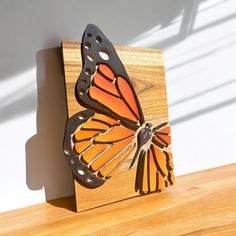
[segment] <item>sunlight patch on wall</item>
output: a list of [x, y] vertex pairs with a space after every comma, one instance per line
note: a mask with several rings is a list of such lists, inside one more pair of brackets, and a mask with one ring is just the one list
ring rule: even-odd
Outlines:
[[0, 83], [0, 108], [12, 103], [17, 100], [29, 93], [34, 92], [36, 95], [36, 90], [37, 86], [36, 81], [36, 68], [33, 68], [29, 70], [10, 78], [1, 82]]
[[181, 20], [182, 16], [179, 16], [179, 17], [173, 20], [172, 24], [165, 28], [162, 28], [161, 25], [157, 25], [157, 26], [140, 35], [134, 39], [126, 43], [130, 46], [133, 47], [151, 47], [156, 44], [160, 41], [167, 39], [176, 35], [177, 35], [180, 29], [180, 25], [179, 23]]

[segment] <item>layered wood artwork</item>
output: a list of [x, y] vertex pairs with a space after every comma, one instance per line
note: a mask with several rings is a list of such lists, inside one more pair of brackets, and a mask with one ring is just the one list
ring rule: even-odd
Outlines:
[[137, 49], [119, 46], [114, 47], [97, 26], [91, 24], [86, 27], [81, 43], [73, 41], [63, 41], [62, 46], [68, 110], [68, 119], [65, 130], [64, 149], [65, 157], [73, 173], [77, 206], [77, 212], [136, 196], [160, 191], [174, 183], [173, 167], [170, 143], [170, 129], [168, 125], [168, 115], [163, 55], [161, 50], [155, 49]]

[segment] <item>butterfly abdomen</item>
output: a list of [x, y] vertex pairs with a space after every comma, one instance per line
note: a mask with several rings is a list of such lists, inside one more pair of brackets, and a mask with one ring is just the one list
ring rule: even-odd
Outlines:
[[130, 165], [130, 169], [133, 166], [138, 156], [139, 158], [140, 154], [140, 153], [144, 145], [148, 143], [151, 140], [152, 136], [152, 124], [150, 123], [146, 123], [144, 127], [140, 129], [137, 135], [137, 149], [135, 154]]

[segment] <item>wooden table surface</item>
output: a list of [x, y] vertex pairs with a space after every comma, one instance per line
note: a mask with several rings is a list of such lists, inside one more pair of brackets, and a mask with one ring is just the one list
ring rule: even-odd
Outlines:
[[146, 196], [129, 199], [79, 213], [74, 213], [73, 198], [69, 197], [48, 202], [21, 209], [0, 214], [0, 235], [169, 235], [236, 235], [236, 164], [226, 166], [183, 176], [177, 178], [176, 185], [168, 189], [161, 193], [157, 193]]

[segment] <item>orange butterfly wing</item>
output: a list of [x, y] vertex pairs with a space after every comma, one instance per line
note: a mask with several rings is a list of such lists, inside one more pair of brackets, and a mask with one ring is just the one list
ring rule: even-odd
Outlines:
[[[76, 114], [69, 120], [67, 125], [71, 127], [68, 131], [64, 144], [64, 148], [67, 159], [74, 173], [78, 178], [79, 182], [84, 186], [93, 188], [99, 186], [104, 183], [106, 179], [110, 178], [114, 172], [116, 170], [126, 161], [135, 146], [135, 131], [127, 128], [120, 124], [119, 121], [113, 119], [105, 115], [92, 112], [88, 110]], [[81, 122], [81, 114], [88, 114]]]
[[130, 86], [126, 80], [120, 76], [116, 77], [115, 76], [112, 71], [108, 66], [104, 64], [100, 64], [95, 74], [92, 78], [92, 84], [88, 90], [88, 94], [90, 98], [96, 101], [105, 107], [111, 110], [113, 114], [124, 119], [128, 119], [136, 123], [140, 120], [140, 116], [137, 104], [135, 99], [134, 94], [131, 89]]
[[154, 128], [154, 132], [152, 140], [150, 147], [146, 152], [144, 151], [141, 152], [138, 162], [136, 177], [135, 189], [142, 194], [163, 190], [164, 188], [174, 184], [175, 180], [173, 169], [172, 153], [170, 152], [168, 148], [171, 143], [170, 136], [170, 127], [166, 124], [168, 123], [164, 123]]
[[[136, 130], [144, 123], [144, 119], [141, 107], [131, 82], [126, 71], [113, 46], [101, 31], [99, 28], [93, 25], [88, 25], [85, 30], [81, 44], [83, 64], [83, 68], [77, 81], [76, 85], [75, 94], [78, 102], [85, 108], [93, 110], [98, 113], [101, 113], [120, 120], [123, 125], [132, 129]], [[101, 52], [106, 52], [108, 59], [104, 60], [101, 56]], [[99, 42], [97, 39], [99, 36]]]

